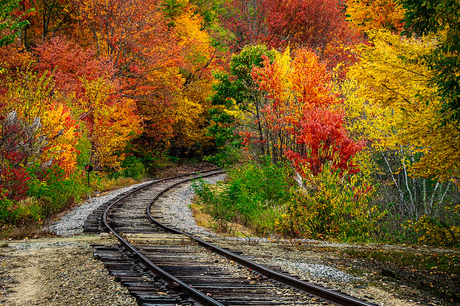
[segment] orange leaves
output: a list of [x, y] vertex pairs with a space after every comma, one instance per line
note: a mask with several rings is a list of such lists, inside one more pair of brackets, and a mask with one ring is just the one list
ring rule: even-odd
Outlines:
[[104, 78], [110, 83], [116, 72], [112, 63], [102, 57], [96, 60], [95, 52], [89, 49], [85, 49], [75, 43], [60, 37], [54, 37], [47, 42], [39, 44], [35, 49], [35, 53], [39, 56], [40, 60], [37, 64], [37, 68], [42, 71], [52, 71], [55, 77], [56, 86], [62, 91], [70, 94], [74, 92], [79, 96], [82, 92], [82, 83], [81, 78], [84, 77], [88, 80], [94, 80], [98, 78]]
[[136, 113], [136, 106], [133, 100], [118, 96], [111, 84], [100, 78], [92, 81], [82, 80], [85, 93], [80, 102], [83, 112], [83, 116], [87, 129], [86, 135], [92, 146], [92, 159], [95, 164], [103, 167], [114, 168], [118, 168], [124, 156], [120, 153], [129, 141], [141, 132], [139, 118]]
[[[180, 85], [181, 80], [177, 70], [183, 59], [174, 28], [168, 28], [168, 21], [164, 16], [160, 6], [162, 1], [154, 0], [92, 0], [86, 1], [80, 0], [78, 4], [81, 20], [89, 35], [89, 42], [99, 58], [108, 58], [113, 64], [116, 70], [116, 76], [120, 82], [122, 94], [135, 102], [144, 121], [145, 137], [153, 141], [149, 145], [158, 145], [171, 136], [172, 125], [171, 114], [171, 101], [174, 93]], [[82, 41], [86, 39], [85, 32], [82, 32]]]
[[272, 104], [267, 106], [266, 110], [273, 108], [274, 111], [285, 117], [286, 122], [293, 124], [299, 124], [303, 112], [312, 107], [327, 107], [338, 102], [331, 93], [331, 77], [327, 72], [324, 64], [320, 63], [317, 56], [313, 53], [305, 49], [299, 49], [294, 54], [294, 59], [291, 59], [288, 48], [283, 54], [279, 54], [273, 64], [266, 57], [263, 68], [253, 68], [253, 77], [256, 81], [262, 90], [266, 91], [269, 98], [273, 100]]
[[265, 126], [270, 134], [278, 136], [271, 138], [276, 144], [293, 163], [301, 174], [305, 166], [315, 175], [319, 174], [322, 170], [322, 166], [327, 162], [331, 162], [334, 168], [347, 169], [355, 168], [350, 161], [351, 157], [361, 149], [362, 144], [357, 144], [349, 138], [343, 124], [343, 112], [335, 107], [340, 101], [331, 91], [331, 79], [324, 65], [318, 62], [317, 56], [313, 53], [304, 49], [298, 49], [291, 60], [288, 48], [282, 55], [278, 54], [273, 64], [266, 59], [262, 68], [253, 68], [253, 77], [259, 85], [267, 94], [268, 102], [262, 110]]
[[167, 25], [167, 21], [159, 8], [159, 1], [155, 0], [142, 1], [138, 0], [123, 1], [119, 0], [92, 0], [78, 2], [78, 7], [83, 25], [88, 29], [91, 35], [90, 42], [94, 47], [98, 55], [108, 56], [113, 62], [119, 74], [130, 77], [134, 77], [140, 73], [146, 73], [162, 67], [169, 67], [177, 61], [177, 50], [174, 46], [174, 37]]
[[347, 10], [348, 19], [354, 27], [363, 32], [379, 29], [386, 29], [398, 33], [403, 30], [403, 20], [405, 11], [400, 4], [393, 0], [347, 0]]

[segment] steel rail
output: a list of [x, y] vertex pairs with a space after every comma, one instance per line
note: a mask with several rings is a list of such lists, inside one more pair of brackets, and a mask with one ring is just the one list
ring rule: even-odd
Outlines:
[[375, 306], [375, 304], [370, 304], [356, 298], [318, 286], [272, 270], [262, 266], [254, 262], [248, 260], [238, 255], [213, 245], [205, 241], [190, 234], [163, 224], [155, 219], [150, 212], [152, 205], [165, 193], [169, 190], [181, 184], [182, 182], [173, 185], [159, 193], [146, 208], [146, 214], [151, 222], [167, 231], [177, 234], [181, 234], [189, 237], [195, 241], [200, 245], [214, 252], [234, 261], [263, 275], [269, 278], [288, 285], [302, 291], [320, 298], [340, 306]]
[[[188, 294], [191, 298], [205, 306], [223, 306], [225, 305], [213, 299], [200, 291], [188, 285], [162, 269], [154, 263], [114, 230], [109, 223], [108, 212], [117, 204], [122, 200], [141, 189], [148, 187], [163, 181], [175, 179], [186, 176], [191, 174], [186, 174], [177, 177], [153, 181], [129, 192], [119, 198], [108, 206], [103, 215], [103, 220], [104, 224], [120, 242], [125, 248], [131, 252], [153, 273], [159, 276], [168, 282], [178, 284], [182, 291]], [[192, 178], [182, 180], [179, 184], [192, 180]], [[218, 172], [206, 175], [209, 176], [219, 174]], [[216, 170], [210, 170], [205, 172], [216, 172]], [[171, 187], [165, 189], [169, 190]], [[178, 185], [177, 183], [172, 186]], [[219, 172], [223, 174], [223, 171]]]

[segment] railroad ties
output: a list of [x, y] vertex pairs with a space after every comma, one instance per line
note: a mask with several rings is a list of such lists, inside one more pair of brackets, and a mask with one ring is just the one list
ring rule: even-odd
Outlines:
[[[189, 175], [167, 180], [155, 181], [148, 186], [144, 186], [132, 192], [121, 195], [106, 205], [103, 217], [100, 210], [90, 217], [85, 228], [87, 232], [98, 232], [110, 230], [119, 241], [118, 245], [94, 245], [94, 257], [102, 261], [114, 278], [128, 288], [131, 294], [137, 298], [138, 305], [145, 306], [177, 305], [323, 305], [333, 303], [339, 305], [371, 305], [355, 299], [324, 288], [319, 291], [307, 291], [296, 283], [305, 283], [274, 266], [269, 270], [260, 270], [260, 267], [247, 265], [240, 255], [234, 254], [229, 258], [223, 257], [225, 250], [215, 248], [192, 236], [178, 231], [171, 233], [165, 228], [152, 223], [146, 216], [146, 209], [149, 213], [152, 202], [162, 197], [165, 191], [188, 180]], [[294, 280], [288, 285], [282, 283], [284, 275]], [[222, 172], [211, 172], [207, 175], [216, 175]]]

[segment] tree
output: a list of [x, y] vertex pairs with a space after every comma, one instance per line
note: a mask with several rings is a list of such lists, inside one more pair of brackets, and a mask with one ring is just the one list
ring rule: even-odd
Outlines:
[[102, 59], [108, 58], [113, 64], [121, 84], [121, 91], [122, 95], [136, 102], [138, 110], [142, 116], [144, 128], [143, 138], [151, 146], [167, 148], [169, 140], [173, 134], [172, 125], [174, 121], [171, 117], [172, 113], [172, 97], [181, 80], [178, 67], [182, 61], [182, 56], [178, 47], [177, 38], [173, 28], [168, 27], [168, 21], [163, 14], [160, 1], [154, 0], [145, 1], [135, 0], [124, 1], [118, 0], [90, 0], [92, 1], [78, 1], [78, 10], [82, 23], [86, 30], [81, 32], [81, 41], [87, 39], [96, 52], [96, 55]]
[[347, 93], [347, 112], [350, 122], [357, 133], [366, 137], [375, 153], [373, 157], [381, 164], [380, 170], [385, 169], [383, 173], [374, 169], [374, 173], [382, 175], [386, 174], [386, 179], [390, 180], [397, 193], [396, 198], [400, 205], [400, 211], [414, 218], [420, 217], [423, 213], [431, 214], [436, 203], [442, 203], [454, 183], [458, 185], [460, 155], [458, 138], [459, 132], [454, 123], [441, 124], [442, 101], [437, 94], [437, 89], [429, 83], [434, 74], [423, 59], [426, 54], [430, 54], [435, 46], [431, 38], [406, 38], [383, 31], [379, 31], [370, 36], [374, 45], [363, 47], [362, 57], [360, 62], [350, 69], [349, 77], [355, 81], [355, 87]]
[[25, 166], [24, 168], [23, 162], [33, 155], [36, 150], [40, 150], [44, 144], [40, 140], [36, 141], [35, 135], [40, 125], [39, 120], [35, 120], [31, 125], [24, 125], [22, 121], [17, 118], [17, 114], [14, 111], [7, 114], [0, 116], [1, 125], [0, 136], [0, 203], [4, 200], [3, 198], [19, 201], [25, 198], [28, 187], [27, 182], [31, 179]]
[[405, 11], [397, 1], [393, 0], [348, 0], [346, 4], [347, 21], [348, 19], [354, 27], [363, 32], [379, 29], [386, 29], [399, 34], [403, 29], [404, 24], [403, 20]]
[[329, 68], [334, 68], [340, 63], [346, 65], [354, 62], [354, 58], [349, 49], [358, 43], [362, 40], [358, 32], [349, 27], [345, 19], [344, 8], [340, 5], [338, 0], [281, 0], [267, 0], [263, 3], [267, 8], [267, 13], [266, 17], [268, 30], [265, 41], [269, 46], [278, 47], [284, 47], [289, 46], [293, 49], [298, 48], [309, 48], [315, 52], [321, 59], [327, 61]]
[[32, 10], [22, 13], [17, 13], [20, 4], [20, 0], [1, 0], [0, 3], [0, 48], [6, 45], [11, 44], [19, 33], [19, 30], [29, 24], [27, 20], [22, 19], [26, 14], [32, 11]]
[[460, 119], [460, 45], [460, 3], [455, 0], [429, 0], [425, 1], [405, 0], [400, 0], [405, 10], [406, 34], [413, 33], [418, 36], [431, 34], [436, 37], [436, 46], [430, 54], [424, 54], [424, 58], [428, 63], [430, 69], [435, 71], [431, 81], [438, 89], [438, 95], [444, 100], [443, 107], [444, 116], [443, 121], [449, 121], [454, 122], [457, 126]]
[[230, 72], [227, 74], [218, 74], [216, 77], [219, 82], [214, 88], [215, 93], [211, 98], [213, 105], [220, 105], [225, 107], [229, 111], [221, 114], [225, 119], [229, 116], [238, 121], [240, 125], [244, 127], [244, 131], [256, 135], [257, 140], [258, 152], [256, 155], [260, 154], [265, 155], [267, 151], [267, 144], [264, 132], [262, 128], [263, 123], [261, 120], [262, 115], [261, 110], [264, 104], [263, 96], [260, 92], [257, 84], [252, 77], [251, 72], [254, 67], [262, 67], [264, 62], [264, 56], [271, 59], [275, 59], [275, 51], [269, 51], [265, 45], [258, 45], [254, 46], [247, 46], [242, 49], [240, 53], [233, 55], [230, 65]]
[[[20, 74], [19, 80], [9, 80], [6, 93], [0, 97], [0, 101], [5, 105], [3, 109], [4, 112], [14, 112], [19, 120], [25, 126], [34, 126], [33, 135], [28, 135], [26, 139], [33, 139], [29, 142], [38, 144], [33, 148], [28, 145], [25, 147], [30, 147], [27, 151], [20, 163], [25, 169], [37, 164], [42, 169], [52, 166], [57, 166], [65, 171], [66, 177], [75, 171], [77, 165], [76, 160], [78, 152], [76, 148], [76, 144], [80, 137], [79, 127], [70, 110], [66, 105], [66, 97], [62, 95], [55, 89], [52, 75], [47, 73], [41, 74], [37, 74], [29, 71]], [[26, 145], [19, 141], [19, 147]]]
[[174, 94], [173, 106], [174, 112], [173, 118], [175, 121], [173, 125], [174, 136], [171, 143], [171, 153], [177, 155], [202, 152], [203, 148], [210, 147], [211, 143], [210, 137], [206, 135], [206, 128], [208, 119], [208, 111], [211, 105], [207, 98], [211, 95], [213, 86], [216, 82], [211, 71], [219, 69], [216, 59], [216, 49], [210, 44], [212, 43], [210, 35], [203, 29], [204, 23], [203, 18], [195, 13], [196, 9], [192, 4], [187, 7], [183, 8], [182, 12], [172, 20], [179, 40], [179, 46], [182, 48], [184, 60], [180, 68], [183, 80], [183, 85]]
[[101, 56], [97, 59], [95, 52], [90, 49], [85, 49], [62, 38], [57, 37], [38, 45], [35, 51], [40, 59], [37, 68], [42, 71], [53, 71], [56, 87], [61, 94], [65, 94], [69, 98], [66, 102], [71, 108], [73, 113], [82, 123], [82, 130], [91, 143], [92, 149], [91, 162], [97, 167], [117, 168], [123, 160], [124, 156], [121, 152], [129, 141], [140, 133], [140, 121], [134, 101], [121, 95], [119, 81], [115, 78], [116, 70], [110, 60]]
[[225, 3], [226, 12], [221, 19], [224, 27], [234, 35], [230, 42], [230, 48], [235, 51], [241, 51], [244, 46], [260, 43], [267, 34], [267, 8], [265, 4], [266, 0], [230, 0]]
[[141, 132], [140, 121], [137, 115], [135, 101], [124, 98], [117, 94], [116, 88], [111, 84], [106, 82], [103, 78], [91, 80], [82, 79], [85, 94], [80, 100], [81, 109], [83, 113], [80, 116], [85, 123], [86, 128], [85, 135], [89, 140], [91, 144], [91, 162], [99, 168], [107, 168], [118, 169], [124, 158], [123, 150], [130, 140], [134, 139]]
[[362, 143], [357, 143], [350, 139], [343, 125], [343, 113], [339, 107], [341, 102], [332, 92], [331, 77], [327, 71], [325, 65], [320, 63], [318, 57], [313, 53], [305, 49], [298, 49], [294, 54], [294, 58], [290, 57], [289, 47], [283, 54], [279, 54], [272, 64], [267, 57], [262, 68], [254, 68], [252, 74], [254, 79], [267, 97], [267, 103], [261, 111], [263, 118], [264, 128], [267, 132], [271, 148], [271, 154], [278, 158], [286, 158], [290, 160], [298, 172], [305, 175], [304, 168], [316, 175], [320, 173], [325, 163], [330, 163], [334, 169], [346, 169], [352, 172], [357, 170], [351, 159], [362, 147]]
[[53, 71], [55, 85], [60, 92], [69, 95], [76, 95], [77, 99], [84, 95], [83, 84], [83, 79], [91, 81], [102, 78], [107, 82], [118, 88], [120, 83], [116, 80], [116, 70], [112, 62], [106, 57], [96, 57], [96, 53], [90, 49], [86, 49], [62, 37], [54, 37], [47, 41], [39, 43], [33, 52], [38, 56], [39, 60], [36, 66], [38, 70], [43, 72], [48, 71]]
[[27, 40], [31, 41], [33, 43], [40, 41], [44, 42], [49, 36], [54, 37], [57, 35], [62, 36], [65, 34], [71, 34], [76, 26], [76, 18], [74, 2], [69, 0], [29, 0], [30, 6], [34, 8], [35, 13], [29, 17], [31, 25], [30, 30], [28, 34], [30, 38], [23, 38], [25, 45]]

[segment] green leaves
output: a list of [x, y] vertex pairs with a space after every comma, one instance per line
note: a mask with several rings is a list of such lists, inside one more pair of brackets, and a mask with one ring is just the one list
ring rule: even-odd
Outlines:
[[15, 13], [19, 6], [20, 0], [0, 0], [0, 47], [2, 47], [12, 43], [18, 34], [18, 30], [30, 23], [22, 18], [25, 14], [34, 10], [35, 9], [28, 10], [27, 12]]

